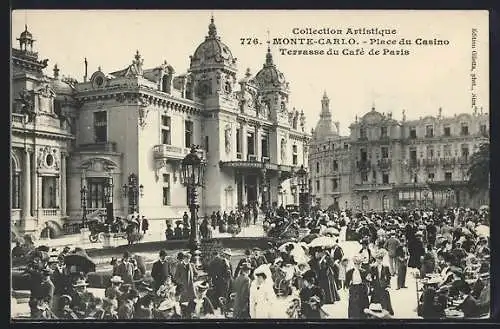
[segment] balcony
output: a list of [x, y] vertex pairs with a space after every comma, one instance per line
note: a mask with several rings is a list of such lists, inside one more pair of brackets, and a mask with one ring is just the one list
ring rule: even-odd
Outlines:
[[24, 122], [24, 115], [22, 114], [16, 113], [12, 113], [12, 121], [15, 125], [16, 123], [23, 124]]
[[43, 217], [55, 217], [59, 215], [60, 211], [60, 209], [58, 208], [44, 208], [46, 209], [42, 209], [42, 213]]
[[389, 158], [383, 158], [379, 160], [378, 160], [377, 164], [381, 171], [382, 170], [390, 170], [392, 165], [392, 160]]
[[356, 166], [359, 171], [367, 171], [371, 169], [371, 162], [366, 160], [362, 161], [358, 161], [356, 162]]
[[423, 166], [428, 167], [434, 167], [438, 165], [439, 163], [439, 159], [435, 158], [426, 158], [428, 159], [423, 159], [422, 162]]
[[[181, 160], [189, 153], [191, 149], [187, 148], [170, 145], [164, 144], [160, 144], [153, 147], [153, 153], [154, 159], [159, 160]], [[202, 159], [206, 159], [206, 151], [200, 148], [198, 154]]]
[[355, 184], [353, 190], [358, 191], [378, 191], [389, 190], [393, 189], [394, 185], [393, 183], [385, 183], [387, 184], [379, 183], [371, 183], [365, 182], [367, 183]]
[[116, 143], [114, 142], [102, 142], [104, 143], [99, 143], [79, 144], [77, 148], [79, 152], [116, 152]]

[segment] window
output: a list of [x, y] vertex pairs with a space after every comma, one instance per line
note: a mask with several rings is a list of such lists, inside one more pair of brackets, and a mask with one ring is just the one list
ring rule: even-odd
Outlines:
[[377, 175], [376, 171], [372, 171], [372, 179], [373, 183], [376, 183]]
[[320, 165], [318, 161], [316, 164], [316, 172], [319, 173], [320, 171]]
[[209, 136], [205, 136], [205, 149], [208, 154], [209, 151]]
[[334, 171], [338, 171], [338, 162], [337, 160], [333, 160], [333, 169]]
[[447, 158], [451, 158], [452, 156], [452, 152], [451, 145], [444, 145], [443, 152], [444, 150], [444, 157]]
[[363, 139], [367, 138], [367, 133], [366, 128], [360, 128], [360, 138]]
[[362, 149], [360, 151], [361, 162], [366, 162], [367, 160], [367, 154], [366, 150]]
[[410, 162], [412, 165], [416, 164], [417, 160], [417, 153], [416, 149], [410, 149]]
[[338, 189], [338, 179], [332, 179], [332, 190], [334, 191]]
[[433, 130], [433, 126], [431, 125], [427, 125], [426, 128], [426, 137], [433, 137], [434, 135]]
[[480, 131], [481, 135], [486, 136], [487, 134], [487, 126], [485, 124], [481, 124], [480, 127]]
[[362, 209], [360, 210], [364, 211], [369, 210], [369, 201], [367, 196], [363, 196], [361, 200], [361, 207]]
[[445, 172], [445, 181], [449, 182], [452, 181], [452, 172]]
[[163, 204], [164, 206], [168, 206], [171, 205], [170, 190], [170, 175], [168, 174], [163, 174]]
[[292, 151], [293, 165], [297, 165], [298, 163], [298, 149], [297, 145], [293, 144], [295, 145], [292, 145]]
[[387, 137], [387, 133], [388, 131], [387, 127], [383, 126], [385, 127], [381, 127], [381, 137], [383, 138]]
[[467, 123], [462, 123], [461, 126], [461, 135], [463, 136], [467, 136], [469, 134], [468, 127]]
[[94, 138], [96, 143], [106, 143], [107, 141], [107, 112], [105, 111], [97, 111], [99, 112], [94, 112]]
[[428, 176], [428, 180], [432, 182], [434, 180], [435, 176], [435, 174], [433, 173], [429, 173]]
[[469, 154], [469, 149], [468, 145], [465, 144], [461, 146], [461, 156], [466, 159], [468, 158]]
[[298, 120], [299, 119], [295, 116], [292, 121], [292, 127], [293, 129], [297, 129]]
[[42, 179], [42, 207], [45, 208], [56, 208], [57, 206], [56, 200], [57, 196], [56, 197], [57, 183], [57, 178], [52, 176], [43, 176]]
[[383, 173], [382, 176], [382, 183], [385, 184], [389, 184], [389, 174], [385, 173]]
[[367, 182], [368, 180], [368, 174], [366, 172], [362, 172], [364, 173], [361, 173], [361, 179], [363, 183]]
[[411, 139], [415, 139], [417, 138], [416, 127], [410, 127], [410, 137]]
[[384, 159], [389, 157], [388, 147], [381, 147], [381, 153], [383, 159], [384, 157]]
[[382, 208], [385, 212], [385, 210], [389, 210], [390, 206], [389, 201], [389, 197], [385, 195], [382, 198]]
[[248, 132], [247, 135], [247, 140], [248, 154], [250, 155], [254, 155], [255, 153], [255, 140], [254, 133], [252, 132]]
[[268, 142], [268, 137], [266, 136], [262, 136], [261, 143], [262, 157], [269, 157]]
[[427, 146], [427, 157], [428, 159], [432, 159], [434, 156], [434, 147], [432, 146]]
[[236, 151], [237, 153], [241, 153], [241, 131], [240, 129], [236, 129]]
[[168, 116], [162, 116], [162, 125], [161, 129], [162, 137], [162, 144], [171, 145], [171, 118]]
[[320, 182], [318, 179], [316, 182], [316, 189], [318, 193], [320, 190]]
[[344, 150], [347, 151], [349, 147], [348, 144], [349, 143], [344, 143]]
[[447, 127], [444, 127], [444, 136], [447, 137], [451, 136], [451, 128], [449, 126], [445, 126]]
[[87, 199], [88, 204], [86, 205], [90, 208], [105, 208], [107, 203], [105, 189], [106, 178], [88, 178], [87, 181], [88, 194]]
[[193, 128], [194, 126], [192, 121], [187, 121], [186, 119], [185, 124], [185, 147], [189, 148], [190, 147], [194, 144], [193, 141]]
[[15, 164], [13, 159], [11, 159], [11, 208], [14, 209], [19, 209], [20, 207], [20, 176], [18, 172], [16, 172], [15, 168]]

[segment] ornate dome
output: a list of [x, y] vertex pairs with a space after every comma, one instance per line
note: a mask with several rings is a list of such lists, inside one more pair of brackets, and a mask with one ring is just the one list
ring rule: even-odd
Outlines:
[[322, 105], [322, 109], [320, 114], [320, 118], [315, 127], [314, 132], [314, 137], [318, 140], [325, 140], [330, 137], [334, 137], [339, 135], [338, 127], [336, 123], [333, 122], [332, 118], [332, 114], [329, 107], [329, 99], [325, 90], [323, 97], [321, 101]]
[[370, 112], [366, 113], [361, 119], [362, 123], [373, 124], [384, 120], [384, 117], [380, 112], [376, 111], [374, 106], [373, 106]]
[[260, 88], [280, 88], [286, 90], [288, 89], [288, 84], [283, 73], [278, 70], [276, 66], [273, 62], [273, 59], [270, 48], [268, 45], [266, 56], [266, 61], [261, 70], [256, 74], [255, 79]]
[[199, 45], [190, 59], [191, 59], [190, 69], [192, 70], [202, 66], [217, 65], [223, 65], [235, 69], [236, 67], [236, 60], [233, 56], [229, 48], [222, 42], [217, 34], [216, 27], [214, 23], [214, 19], [212, 16], [209, 26], [208, 36], [205, 37], [205, 41]]
[[59, 76], [59, 69], [56, 63], [53, 70], [54, 72], [54, 77], [55, 78], [50, 81], [50, 85], [51, 89], [55, 92], [56, 96], [72, 96], [74, 92], [74, 88], [66, 81], [65, 80], [61, 80]]

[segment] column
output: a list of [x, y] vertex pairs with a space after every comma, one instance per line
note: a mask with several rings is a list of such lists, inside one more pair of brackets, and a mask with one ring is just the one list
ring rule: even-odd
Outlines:
[[241, 137], [241, 145], [242, 159], [243, 161], [247, 161], [248, 148], [247, 141], [247, 129], [245, 125], [246, 124], [242, 124], [240, 128], [241, 134], [240, 139]]
[[261, 161], [262, 159], [261, 141], [260, 130], [258, 125], [256, 125], [255, 128], [255, 154], [257, 158], [257, 161]]
[[28, 149], [25, 149], [24, 161], [23, 178], [23, 189], [22, 187], [23, 192], [22, 215], [23, 220], [31, 216], [31, 157]]
[[38, 176], [37, 174], [37, 206], [36, 210], [37, 216], [36, 214], [37, 219], [41, 218], [43, 215], [43, 204], [42, 202], [43, 198], [42, 193], [43, 195], [43, 183], [42, 176]]
[[31, 188], [31, 195], [32, 207], [31, 212], [33, 217], [39, 217], [37, 216], [38, 206], [38, 188], [39, 190], [37, 171], [36, 169], [37, 157], [36, 151], [35, 151], [31, 160], [32, 164], [31, 179], [32, 179]]
[[61, 216], [66, 216], [67, 193], [66, 190], [67, 186], [66, 175], [66, 154], [62, 153], [61, 156], [61, 170], [60, 168], [61, 174], [61, 180], [60, 178], [61, 186], [60, 192], [61, 194]]

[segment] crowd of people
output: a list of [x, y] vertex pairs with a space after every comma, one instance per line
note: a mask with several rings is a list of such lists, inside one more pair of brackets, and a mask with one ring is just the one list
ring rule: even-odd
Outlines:
[[[30, 303], [33, 319], [194, 319], [220, 317], [241, 319], [260, 318], [323, 318], [331, 316], [324, 311], [325, 305], [338, 303], [343, 297], [348, 299], [348, 319], [389, 318], [397, 315], [397, 306], [392, 305], [391, 295], [402, 289], [410, 289], [406, 284], [407, 275], [416, 275], [418, 295], [416, 314], [425, 319], [456, 317], [474, 318], [489, 314], [490, 301], [489, 214], [487, 209], [411, 210], [396, 210], [385, 212], [315, 211], [311, 217], [297, 219], [282, 209], [273, 215], [272, 221], [278, 226], [283, 222], [298, 221], [297, 225], [308, 231], [308, 235], [275, 240], [262, 250], [258, 248], [248, 249], [233, 269], [232, 250], [222, 249], [205, 268], [193, 261], [190, 253], [180, 252], [173, 262], [162, 249], [149, 274], [127, 251], [120, 260], [113, 260], [113, 273], [103, 298], [96, 297], [87, 291], [86, 274], [78, 270], [65, 268], [65, 256], [71, 251], [67, 250], [45, 262], [38, 259], [30, 265], [29, 271], [33, 281]], [[224, 224], [246, 225], [251, 222], [252, 208], [243, 211], [212, 215], [210, 224], [206, 219], [199, 226], [208, 225], [214, 228]], [[359, 241], [359, 252], [346, 257], [342, 245], [345, 240]]]

